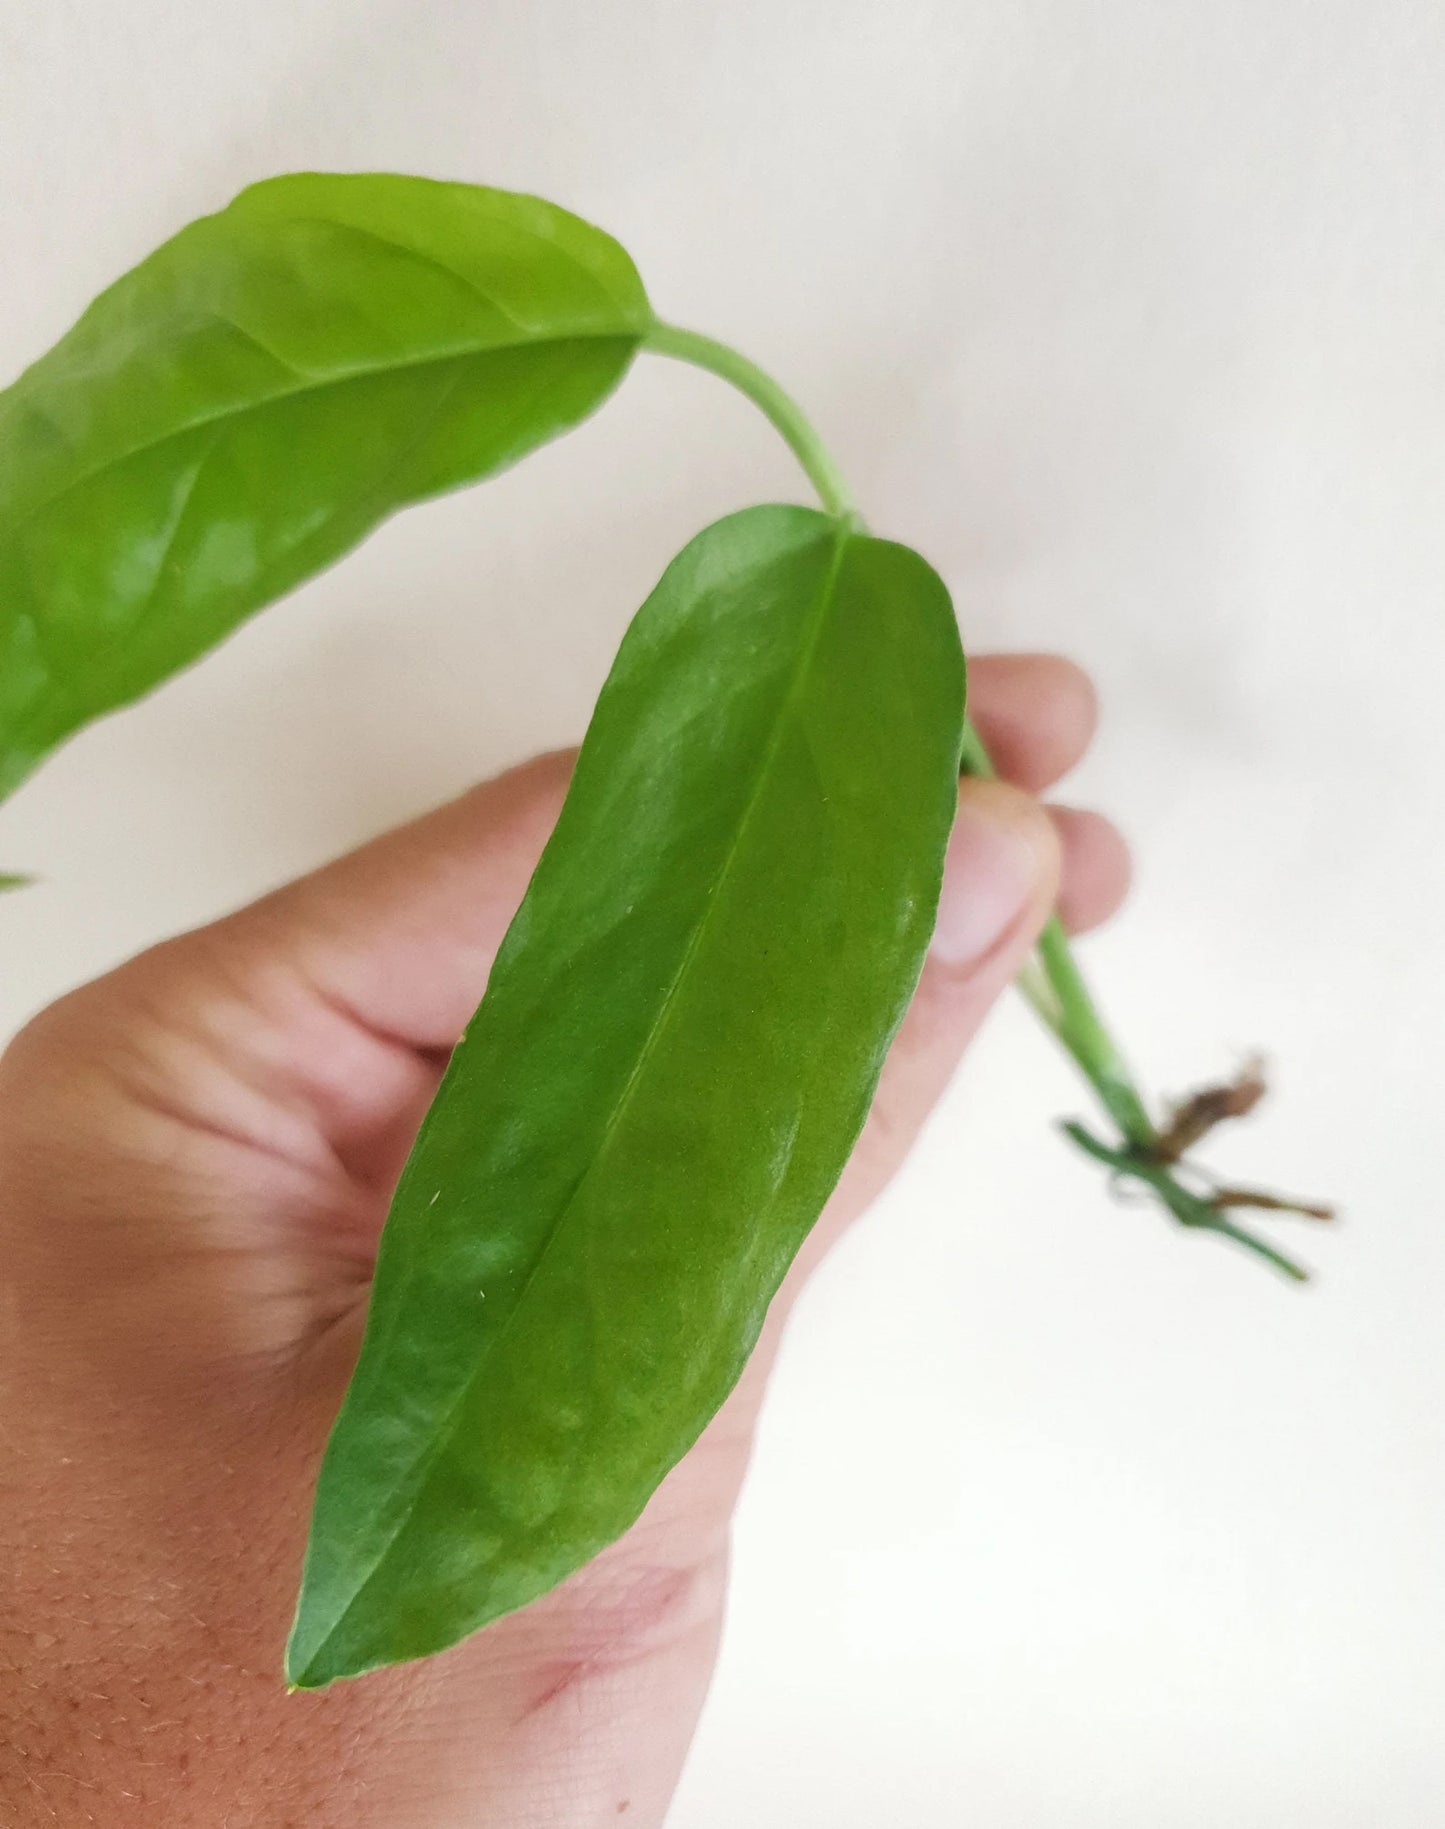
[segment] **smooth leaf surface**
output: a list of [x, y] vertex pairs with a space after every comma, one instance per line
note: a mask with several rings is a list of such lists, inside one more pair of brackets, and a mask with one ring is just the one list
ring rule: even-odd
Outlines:
[[396, 508], [494, 472], [588, 414], [619, 380], [652, 316], [629, 256], [605, 234], [549, 203], [514, 193], [389, 174], [295, 174], [251, 186], [222, 211], [191, 224], [101, 295], [62, 340], [0, 395], [0, 797], [50, 749], [89, 720], [134, 699], [207, 650], [248, 615], [335, 560]]
[[784, 1272], [836, 1182], [866, 1113], [887, 1046], [912, 994], [933, 923], [957, 786], [964, 690], [962, 657], [947, 591], [919, 556], [805, 509], [763, 506], [716, 523], [678, 556], [634, 621], [599, 700], [562, 813], [407, 1165], [383, 1237], [363, 1351], [323, 1464], [287, 1674], [304, 1687], [438, 1649], [548, 1589], [625, 1530], [736, 1381]]

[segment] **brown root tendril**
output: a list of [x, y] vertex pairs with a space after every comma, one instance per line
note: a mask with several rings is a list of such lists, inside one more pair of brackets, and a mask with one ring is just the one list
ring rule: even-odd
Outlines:
[[1171, 1105], [1167, 1124], [1159, 1133], [1151, 1152], [1155, 1160], [1163, 1164], [1174, 1164], [1222, 1123], [1249, 1115], [1265, 1096], [1267, 1088], [1262, 1057], [1252, 1055], [1233, 1080], [1201, 1088], [1180, 1103]]
[[1184, 1161], [1185, 1154], [1225, 1122], [1249, 1116], [1268, 1092], [1263, 1057], [1251, 1056], [1233, 1079], [1201, 1088], [1170, 1108], [1168, 1120], [1148, 1154], [1161, 1166], [1178, 1166], [1200, 1176], [1208, 1186], [1207, 1204], [1218, 1213], [1239, 1209], [1272, 1211], [1328, 1221], [1335, 1217], [1335, 1209], [1327, 1204], [1297, 1199], [1250, 1187], [1221, 1184], [1206, 1170]]

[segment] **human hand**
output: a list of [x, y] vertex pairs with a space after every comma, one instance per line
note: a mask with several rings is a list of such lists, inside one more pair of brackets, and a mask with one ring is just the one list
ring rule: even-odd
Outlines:
[[1116, 834], [1093, 814], [1041, 810], [1032, 796], [1076, 761], [1092, 733], [1092, 693], [1074, 668], [1048, 657], [993, 657], [971, 668], [971, 709], [1011, 785], [964, 782], [934, 948], [847, 1172], [776, 1302], [742, 1383], [630, 1532], [560, 1588], [445, 1654], [313, 1694], [285, 1695], [280, 1672], [318, 1460], [359, 1343], [374, 1247], [395, 1177], [561, 802], [570, 761], [542, 757], [216, 924], [158, 947], [44, 1011], [0, 1061], [1, 1560], [9, 1581], [0, 1616], [0, 1793], [6, 1823], [141, 1829], [560, 1829], [661, 1823], [712, 1671], [724, 1596], [729, 1522], [782, 1324], [810, 1268], [895, 1172], [986, 1010], [1016, 973], [1054, 899], [1076, 930], [1106, 917], [1123, 893], [1127, 866]]

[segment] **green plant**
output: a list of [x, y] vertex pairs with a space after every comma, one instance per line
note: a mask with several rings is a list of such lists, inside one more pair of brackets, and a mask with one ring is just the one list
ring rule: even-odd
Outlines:
[[[986, 775], [990, 762], [965, 716], [963, 659], [946, 588], [918, 555], [868, 534], [818, 436], [783, 389], [731, 348], [657, 319], [631, 261], [612, 239], [549, 203], [508, 193], [401, 176], [304, 174], [265, 181], [186, 229], [114, 285], [0, 399], [0, 794], [86, 722], [137, 698], [352, 546], [396, 508], [491, 474], [596, 409], [643, 349], [709, 368], [752, 398], [799, 456], [823, 507], [753, 507], [705, 529], [672, 564], [633, 622], [599, 700], [562, 813], [406, 1166], [381, 1243], [365, 1345], [323, 1464], [288, 1673], [306, 1687], [437, 1649], [544, 1591], [623, 1531], [735, 1382], [784, 1272], [845, 1164], [932, 931], [959, 770]], [[1148, 1188], [1181, 1224], [1236, 1239], [1293, 1277], [1299, 1268], [1231, 1217], [1239, 1206], [1290, 1203], [1209, 1184], [1182, 1156], [1213, 1123], [1254, 1103], [1257, 1081], [1209, 1090], [1156, 1124], [1104, 1028], [1055, 921], [1022, 988], [1095, 1088], [1117, 1140], [1065, 1126], [1082, 1149]]]

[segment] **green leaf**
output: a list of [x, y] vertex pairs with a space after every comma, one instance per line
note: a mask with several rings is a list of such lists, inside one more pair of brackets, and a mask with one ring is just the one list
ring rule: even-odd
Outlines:
[[964, 692], [962, 656], [946, 588], [918, 556], [807, 509], [771, 506], [743, 511], [706, 530], [675, 560], [632, 624], [597, 706], [564, 808], [408, 1163], [385, 1228], [362, 1355], [326, 1452], [287, 1669], [306, 1688], [441, 1648], [548, 1589], [624, 1531], [735, 1383], [785, 1271], [833, 1187], [864, 1119], [888, 1044], [912, 994], [931, 931], [956, 797]]
[[136, 698], [206, 651], [251, 613], [340, 557], [394, 509], [494, 472], [586, 416], [619, 381], [653, 316], [627, 254], [602, 232], [540, 199], [490, 189], [387, 174], [296, 174], [253, 185], [220, 212], [191, 224], [101, 295], [63, 339], [0, 395], [0, 797], [53, 747], [88, 721]]

